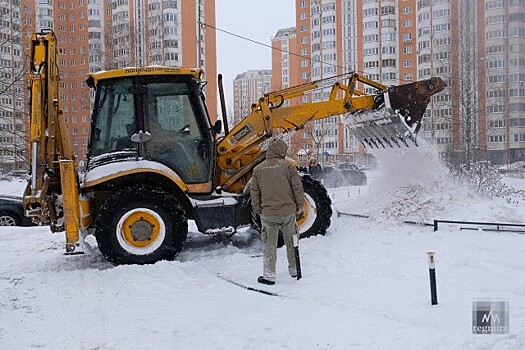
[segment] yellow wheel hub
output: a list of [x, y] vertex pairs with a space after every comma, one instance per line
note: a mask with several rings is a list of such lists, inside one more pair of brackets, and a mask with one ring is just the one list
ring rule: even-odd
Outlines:
[[122, 227], [122, 234], [127, 243], [135, 247], [142, 248], [147, 246], [154, 242], [159, 236], [160, 228], [160, 224], [156, 217], [148, 212], [138, 211], [130, 214], [124, 221]]
[[300, 219], [297, 220], [297, 225], [300, 226], [305, 222], [308, 217], [311, 207], [310, 205], [306, 200], [303, 205], [303, 214], [302, 214]]

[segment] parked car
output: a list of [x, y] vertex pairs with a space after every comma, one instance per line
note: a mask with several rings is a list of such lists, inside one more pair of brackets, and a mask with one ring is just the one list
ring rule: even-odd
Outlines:
[[359, 169], [356, 165], [348, 163], [340, 163], [338, 164], [328, 164], [324, 166], [323, 170], [323, 174], [322, 178], [324, 186], [328, 188], [333, 188], [343, 186], [350, 186], [355, 185], [359, 186], [367, 184], [367, 177], [365, 172]]
[[340, 176], [339, 171], [336, 166], [330, 164], [323, 166], [321, 179], [325, 188], [335, 188], [339, 186], [340, 186]]
[[31, 219], [25, 216], [24, 213], [23, 202], [21, 197], [12, 196], [8, 195], [0, 195], [0, 226], [33, 226]]
[[341, 174], [341, 181], [340, 186], [355, 185], [367, 185], [367, 177], [365, 172], [357, 167], [355, 164], [345, 163], [341, 163], [337, 165], [337, 166]]
[[1, 176], [0, 179], [7, 180], [13, 180], [15, 179], [26, 180], [30, 178], [29, 172], [26, 170], [19, 169], [15, 170], [12, 170], [6, 174]]

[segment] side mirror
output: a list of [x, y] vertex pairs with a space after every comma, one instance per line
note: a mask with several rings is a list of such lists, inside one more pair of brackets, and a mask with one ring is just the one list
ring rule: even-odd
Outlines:
[[220, 134], [222, 131], [222, 120], [216, 120], [216, 121], [213, 127], [212, 126], [212, 131], [216, 134]]
[[131, 137], [131, 141], [135, 143], [138, 143], [138, 153], [137, 158], [138, 160], [138, 156], [143, 157], [145, 157], [146, 150], [145, 147], [145, 143], [151, 140], [152, 139], [152, 135], [148, 132], [144, 132], [140, 129], [138, 133], [134, 133]]
[[140, 133], [136, 133], [131, 136], [131, 141], [135, 143], [142, 143], [150, 141], [152, 137], [152, 135], [148, 132], [144, 133], [142, 130], [138, 132]]

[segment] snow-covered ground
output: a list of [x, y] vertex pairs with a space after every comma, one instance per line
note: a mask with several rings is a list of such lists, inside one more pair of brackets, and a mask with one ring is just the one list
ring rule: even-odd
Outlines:
[[[504, 199], [485, 199], [454, 183], [432, 157], [419, 152], [381, 158], [381, 171], [371, 173], [368, 186], [329, 189], [336, 209], [342, 213], [368, 215], [369, 219], [335, 214], [327, 236], [301, 240], [302, 280], [293, 280], [287, 273], [284, 248], [279, 250], [276, 286], [259, 286], [255, 280], [262, 271], [261, 244], [257, 239], [247, 246], [205, 240], [195, 232], [176, 261], [146, 266], [113, 266], [104, 260], [95, 245], [94, 254], [65, 257], [63, 234], [53, 234], [45, 227], [19, 228], [0, 228], [2, 243], [0, 247], [0, 349], [44, 348], [49, 349], [410, 349], [525, 349], [525, 234], [462, 229], [467, 225], [441, 225], [436, 233], [431, 226], [403, 224], [408, 221], [431, 223], [434, 219], [525, 223], [525, 202], [508, 204]], [[472, 304], [476, 301], [504, 301], [509, 303], [511, 333], [499, 335], [472, 335]], [[427, 251], [435, 251], [438, 299], [438, 305], [431, 306]], [[282, 296], [274, 297], [246, 290], [218, 278], [217, 273], [249, 286], [267, 289]], [[0, 184], [0, 192], [13, 192], [14, 185]], [[512, 185], [525, 189], [524, 180], [512, 179]]]

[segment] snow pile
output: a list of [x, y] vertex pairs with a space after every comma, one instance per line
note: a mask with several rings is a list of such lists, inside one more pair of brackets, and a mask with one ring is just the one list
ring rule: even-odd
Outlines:
[[[434, 148], [422, 143], [419, 147], [403, 148], [399, 150], [378, 150], [373, 153], [378, 160], [380, 171], [370, 174], [368, 193], [364, 195], [357, 194], [351, 202], [338, 204], [336, 208], [341, 212], [370, 216], [374, 220], [380, 222], [397, 222], [410, 221], [422, 223], [428, 223], [435, 219], [454, 220], [479, 220], [480, 213], [476, 208], [476, 203], [485, 200], [486, 198], [472, 190], [466, 185], [457, 182], [439, 158]], [[516, 213], [516, 209], [520, 205], [520, 201], [514, 201], [511, 206], [507, 206], [503, 209], [494, 208], [491, 217], [484, 220], [498, 220], [512, 222], [523, 222], [524, 218]], [[495, 198], [494, 203], [505, 202], [505, 198]]]
[[375, 186], [377, 190], [389, 190], [394, 188], [417, 184], [424, 185], [428, 185], [434, 182], [444, 182], [449, 173], [448, 169], [443, 165], [434, 147], [423, 143], [416, 147], [413, 144], [409, 147], [378, 149], [371, 150], [373, 155], [377, 159], [381, 172], [384, 176], [376, 181]]

